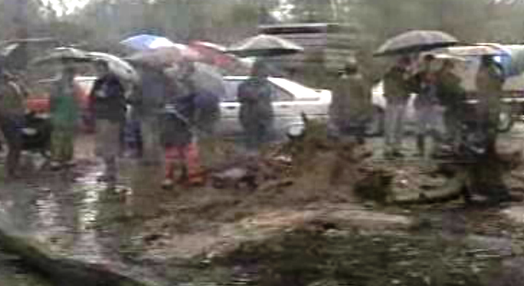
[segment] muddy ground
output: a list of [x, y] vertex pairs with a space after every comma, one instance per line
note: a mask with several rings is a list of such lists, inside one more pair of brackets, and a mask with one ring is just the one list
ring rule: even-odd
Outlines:
[[[134, 159], [121, 159], [121, 175], [115, 189], [96, 181], [102, 167], [92, 156], [92, 137], [83, 137], [79, 143], [79, 165], [72, 170], [58, 173], [27, 167], [25, 180], [3, 181], [0, 187], [0, 213], [11, 221], [13, 228], [38, 241], [51, 250], [82, 261], [106, 264], [130, 269], [138, 275], [159, 277], [169, 283], [219, 285], [234, 283], [242, 285], [515, 285], [522, 276], [524, 248], [524, 203], [511, 203], [496, 207], [465, 207], [461, 199], [436, 204], [384, 205], [358, 198], [343, 183], [331, 188], [317, 183], [324, 177], [317, 173], [300, 177], [300, 182], [259, 186], [258, 190], [245, 187], [217, 189], [211, 185], [190, 189], [178, 187], [172, 190], [162, 190], [159, 186], [162, 174], [160, 167], [142, 165]], [[365, 162], [375, 167], [395, 171], [394, 184], [405, 191], [440, 187], [446, 179], [428, 175], [435, 166], [433, 160], [421, 160], [412, 156], [413, 141], [408, 139], [408, 155], [404, 160], [384, 161], [381, 155], [381, 139], [372, 139], [368, 147], [374, 154]], [[504, 136], [500, 148], [521, 150], [523, 129], [518, 125], [514, 132]], [[517, 169], [507, 176], [507, 181], [516, 194], [522, 190], [524, 169]], [[233, 146], [228, 151], [212, 157], [213, 163], [235, 157]], [[278, 183], [283, 174], [277, 174], [272, 180]], [[284, 173], [288, 170], [285, 165], [277, 167]]]

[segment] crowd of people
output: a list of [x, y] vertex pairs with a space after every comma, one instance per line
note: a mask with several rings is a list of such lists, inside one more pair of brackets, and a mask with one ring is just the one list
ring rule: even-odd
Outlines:
[[[180, 62], [175, 69], [155, 69], [144, 66], [136, 67], [140, 74], [140, 81], [131, 88], [120, 79], [109, 67], [107, 63], [99, 60], [96, 64], [98, 76], [89, 96], [89, 112], [95, 119], [96, 155], [103, 159], [105, 171], [100, 181], [115, 182], [118, 173], [117, 160], [122, 150], [122, 131], [130, 120], [139, 122], [141, 137], [138, 154], [146, 166], [165, 162], [163, 187], [169, 188], [178, 183], [190, 186], [204, 183], [204, 170], [200, 165], [197, 138], [213, 137], [215, 123], [221, 118], [219, 104], [221, 95], [202, 88], [194, 81], [195, 63], [188, 61]], [[436, 155], [441, 148], [449, 148], [456, 152], [460, 147], [465, 95], [460, 78], [453, 73], [454, 62], [446, 59], [435, 65], [435, 55], [428, 54], [420, 60], [401, 56], [383, 77], [384, 96], [387, 101], [385, 112], [385, 158], [397, 158], [403, 156], [404, 119], [408, 102], [413, 93], [417, 94], [414, 105], [417, 119], [416, 139], [418, 156]], [[335, 137], [349, 135], [361, 143], [365, 142], [366, 131], [373, 109], [371, 101], [371, 86], [362, 75], [357, 62], [351, 59], [346, 65], [332, 88], [332, 100], [329, 112], [331, 132]], [[58, 170], [72, 166], [74, 157], [74, 144], [81, 116], [78, 97], [79, 87], [75, 81], [77, 72], [74, 66], [64, 65], [61, 78], [55, 84], [50, 97], [50, 112], [52, 128], [51, 147], [51, 169]], [[274, 122], [273, 118], [272, 89], [268, 80], [269, 70], [264, 61], [257, 61], [253, 66], [251, 76], [238, 87], [238, 99], [240, 103], [239, 120], [245, 132], [245, 143], [247, 150], [257, 150], [271, 138]], [[23, 144], [22, 131], [24, 127], [26, 90], [11, 77], [7, 71], [0, 71], [0, 126], [9, 150], [6, 163], [7, 177], [18, 177], [18, 165]], [[488, 148], [494, 148], [498, 118], [499, 97], [503, 80], [501, 69], [490, 57], [484, 57], [477, 75], [478, 99], [478, 125], [485, 135]], [[429, 136], [435, 144], [433, 150], [428, 150], [426, 142]], [[181, 171], [180, 177], [174, 176], [179, 166]]]
[[[482, 57], [476, 80], [478, 104], [474, 108], [466, 103], [466, 92], [461, 83], [461, 79], [454, 71], [456, 59], [444, 58], [437, 60], [434, 54], [426, 54], [422, 58], [400, 57], [382, 78], [384, 95], [386, 102], [384, 121], [385, 157], [390, 159], [404, 157], [403, 142], [405, 135], [405, 119], [410, 98], [415, 94], [414, 105], [416, 121], [416, 136], [417, 156], [424, 157], [428, 156], [437, 157], [444, 153], [457, 155], [464, 143], [463, 132], [465, 122], [475, 122], [475, 130], [484, 137], [483, 141], [487, 152], [494, 152], [500, 109], [500, 98], [504, 79], [501, 67], [489, 56]], [[358, 64], [353, 61], [347, 63], [333, 91], [332, 106], [330, 112], [330, 119], [335, 135], [354, 135], [358, 141], [362, 142], [373, 111], [371, 100], [372, 87], [359, 72]], [[427, 139], [432, 139], [434, 147], [428, 150]]]

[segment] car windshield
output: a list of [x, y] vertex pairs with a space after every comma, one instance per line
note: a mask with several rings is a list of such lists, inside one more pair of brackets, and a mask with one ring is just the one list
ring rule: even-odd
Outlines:
[[0, 0], [0, 286], [104, 285], [373, 286], [524, 286], [524, 0]]

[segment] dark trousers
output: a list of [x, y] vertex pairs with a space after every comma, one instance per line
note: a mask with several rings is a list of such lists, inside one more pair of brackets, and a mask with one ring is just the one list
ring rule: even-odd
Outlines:
[[23, 147], [22, 129], [24, 128], [24, 116], [18, 116], [12, 115], [10, 116], [4, 116], [0, 117], [0, 128], [5, 138], [8, 148], [8, 152], [6, 164], [6, 171], [9, 176], [14, 176], [18, 168], [20, 157]]

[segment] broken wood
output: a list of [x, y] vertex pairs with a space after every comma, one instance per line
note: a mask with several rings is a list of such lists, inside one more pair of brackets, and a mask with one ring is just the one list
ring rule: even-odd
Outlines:
[[71, 285], [82, 286], [149, 286], [158, 285], [151, 282], [142, 282], [115, 272], [101, 265], [86, 263], [79, 261], [62, 257], [49, 251], [26, 238], [18, 235], [11, 234], [0, 228], [0, 245], [4, 251], [17, 255], [23, 263], [33, 270], [42, 274], [54, 283], [53, 285], [60, 285], [67, 286]]

